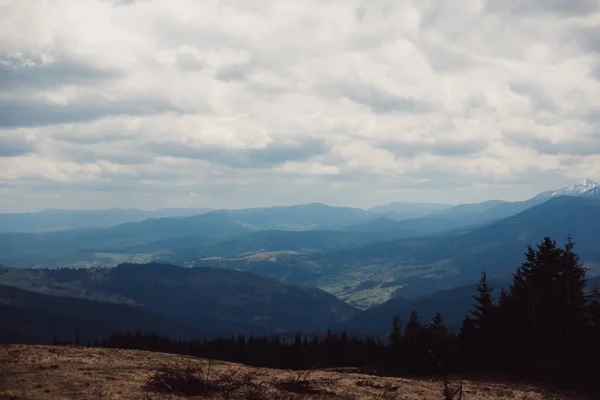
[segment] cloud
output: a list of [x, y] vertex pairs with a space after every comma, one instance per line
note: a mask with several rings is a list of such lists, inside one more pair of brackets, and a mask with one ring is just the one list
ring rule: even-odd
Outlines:
[[20, 156], [28, 153], [32, 153], [35, 149], [35, 139], [26, 137], [17, 133], [13, 134], [0, 133], [0, 157], [7, 157]]
[[429, 142], [419, 141], [399, 141], [382, 143], [381, 147], [390, 151], [395, 155], [401, 157], [414, 157], [420, 154], [428, 153], [443, 156], [466, 156], [475, 154], [481, 152], [487, 148], [488, 142], [482, 139], [463, 140], [457, 141], [449, 138], [438, 140], [433, 140]]
[[477, 201], [493, 197], [519, 199], [587, 177], [600, 179], [600, 51], [600, 3], [594, 0], [455, 0], [452, 4], [429, 0], [344, 0], [318, 1], [266, 0], [180, 1], [175, 8], [168, 0], [69, 0], [53, 1], [0, 1], [0, 189], [4, 195], [0, 211], [27, 210], [51, 207], [145, 207], [180, 206], [239, 207], [320, 201], [362, 207], [390, 201]]
[[599, 10], [600, 6], [596, 0], [550, 0], [542, 2], [534, 0], [486, 0], [486, 8], [490, 11], [495, 12], [499, 11], [508, 12], [512, 14], [547, 13], [554, 13], [566, 16], [572, 16], [585, 15]]
[[281, 165], [286, 162], [299, 162], [306, 161], [316, 156], [325, 154], [330, 150], [324, 140], [318, 139], [304, 139], [300, 142], [288, 143], [270, 143], [262, 147], [248, 149], [244, 148], [239, 149], [218, 147], [211, 145], [168, 142], [152, 145], [150, 149], [156, 155], [207, 161], [212, 163], [225, 165], [235, 168], [269, 168]]
[[591, 134], [587, 133], [582, 133], [561, 139], [557, 139], [553, 140], [549, 139], [532, 137], [522, 132], [511, 132], [507, 136], [512, 142], [521, 146], [526, 146], [540, 153], [550, 155], [586, 156], [600, 155], [600, 132]]
[[62, 104], [50, 101], [22, 99], [0, 99], [0, 128], [28, 127], [33, 126], [43, 126], [91, 121], [113, 115], [149, 115], [178, 110], [163, 99], [128, 99], [124, 101], [113, 101], [101, 98], [82, 99], [81, 102], [77, 101], [72, 104]]
[[119, 75], [118, 71], [103, 69], [87, 64], [84, 60], [66, 59], [56, 60], [37, 59], [19, 54], [0, 59], [0, 90], [29, 91], [37, 91], [60, 87], [64, 85], [83, 85], [117, 78]]

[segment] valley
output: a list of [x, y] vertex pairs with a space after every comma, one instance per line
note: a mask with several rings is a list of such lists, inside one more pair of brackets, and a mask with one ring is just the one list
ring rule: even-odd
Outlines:
[[17, 267], [111, 267], [123, 263], [166, 263], [195, 268], [214, 267], [240, 270], [296, 284], [318, 287], [363, 310], [396, 297], [417, 297], [473, 283], [484, 269], [493, 279], [509, 275], [517, 267], [526, 246], [548, 235], [563, 243], [569, 234], [576, 240], [578, 250], [592, 277], [600, 272], [600, 250], [594, 238], [600, 234], [599, 224], [589, 224], [589, 220], [600, 220], [600, 201], [595, 194], [598, 186], [591, 179], [568, 188], [542, 193], [529, 200], [518, 202], [490, 201], [476, 204], [446, 205], [399, 203], [366, 210], [312, 204], [296, 206], [207, 212], [199, 215], [156, 218], [104, 228], [36, 233], [0, 233], [0, 262]]

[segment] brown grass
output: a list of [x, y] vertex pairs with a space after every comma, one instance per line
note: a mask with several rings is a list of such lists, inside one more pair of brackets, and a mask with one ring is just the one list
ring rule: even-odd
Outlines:
[[[354, 400], [373, 399], [436, 400], [442, 398], [442, 386], [439, 381], [377, 377], [329, 370], [314, 370], [307, 374], [301, 372], [255, 368], [241, 365], [167, 354], [111, 349], [14, 345], [1, 345], [0, 350], [0, 399], [26, 399], [30, 400], [55, 399], [129, 399], [133, 400], [202, 398], [259, 400], [268, 399], [343, 399]], [[560, 399], [565, 400], [587, 399], [576, 394], [541, 389], [533, 386], [470, 381], [464, 382], [463, 399], [470, 400], [511, 399], [516, 400]]]

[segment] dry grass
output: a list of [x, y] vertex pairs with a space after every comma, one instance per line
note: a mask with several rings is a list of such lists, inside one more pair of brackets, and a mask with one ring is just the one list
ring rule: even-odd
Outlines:
[[[55, 399], [129, 399], [134, 400], [199, 398], [260, 400], [267, 399], [399, 399], [409, 400], [442, 399], [442, 387], [439, 381], [377, 377], [324, 370], [316, 370], [306, 374], [301, 372], [265, 369], [215, 361], [211, 363], [205, 360], [168, 354], [111, 349], [14, 345], [2, 345], [0, 349], [0, 399], [26, 399], [30, 400]], [[463, 400], [511, 399], [516, 400], [559, 399], [564, 400], [587, 399], [576, 394], [545, 390], [528, 385], [509, 385], [487, 382], [464, 381]]]

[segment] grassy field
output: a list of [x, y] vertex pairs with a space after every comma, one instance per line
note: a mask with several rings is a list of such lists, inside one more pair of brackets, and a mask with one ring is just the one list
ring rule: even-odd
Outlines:
[[[17, 345], [1, 345], [0, 350], [0, 399], [26, 399], [30, 400], [61, 399], [128, 399], [137, 400], [192, 398], [237, 399], [257, 400], [266, 399], [345, 399], [352, 400], [375, 399], [400, 399], [411, 400], [442, 399], [440, 381], [377, 377], [344, 371], [322, 370], [311, 371], [305, 375], [301, 372], [256, 368], [240, 365], [167, 354], [113, 349], [103, 349]], [[465, 381], [463, 400], [511, 399], [516, 400], [560, 399], [564, 400], [587, 399], [573, 393], [545, 390], [534, 386], [485, 382]], [[190, 380], [193, 375], [198, 379]]]

